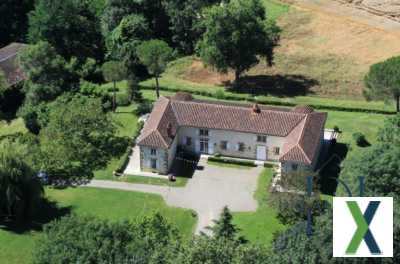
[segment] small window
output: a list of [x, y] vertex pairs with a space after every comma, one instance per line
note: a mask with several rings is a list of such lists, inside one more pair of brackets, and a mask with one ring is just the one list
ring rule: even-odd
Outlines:
[[153, 156], [157, 155], [157, 150], [154, 148], [152, 148], [151, 151], [151, 155]]
[[228, 141], [221, 141], [221, 142], [220, 146], [221, 150], [227, 150]]
[[275, 147], [274, 149], [274, 153], [275, 155], [279, 155], [280, 153], [280, 148], [279, 147]]
[[186, 137], [186, 144], [187, 146], [191, 146], [192, 144], [192, 138], [190, 137]]
[[241, 152], [245, 151], [245, 144], [241, 142], [239, 143], [238, 144], [238, 151], [242, 151]]
[[209, 132], [208, 129], [200, 129], [200, 133], [199, 131], [200, 136], [209, 136]]
[[266, 143], [266, 141], [267, 137], [263, 135], [258, 135], [257, 138], [257, 142]]
[[292, 169], [293, 171], [297, 171], [298, 167], [298, 164], [292, 164]]

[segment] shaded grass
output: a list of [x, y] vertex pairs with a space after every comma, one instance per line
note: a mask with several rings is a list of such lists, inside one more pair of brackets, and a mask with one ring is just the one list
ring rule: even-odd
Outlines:
[[278, 220], [276, 211], [269, 203], [268, 198], [270, 194], [268, 188], [271, 182], [273, 175], [272, 169], [268, 168], [263, 170], [258, 180], [258, 186], [254, 196], [258, 203], [258, 207], [256, 212], [241, 212], [233, 213], [233, 223], [241, 229], [241, 233], [245, 238], [254, 243], [262, 244], [270, 246], [273, 240], [274, 234], [285, 229], [285, 226]]
[[[101, 218], [112, 220], [117, 220], [126, 219], [134, 221], [158, 211], [172, 223], [175, 224], [181, 233], [186, 238], [190, 238], [197, 220], [192, 211], [167, 206], [161, 196], [150, 194], [135, 192], [131, 192], [83, 187], [77, 188], [69, 188], [61, 190], [46, 188], [46, 196], [51, 200], [57, 202], [60, 208], [70, 208], [73, 213], [79, 215], [92, 215]], [[1, 244], [0, 257], [1, 263], [8, 263], [17, 264], [30, 263], [32, 259], [32, 253], [35, 242], [40, 235], [40, 231], [30, 231], [20, 234], [0, 229], [0, 246]]]
[[283, 14], [284, 14], [289, 11], [289, 6], [285, 4], [272, 0], [262, 0], [262, 2], [266, 8], [267, 18], [275, 20]]

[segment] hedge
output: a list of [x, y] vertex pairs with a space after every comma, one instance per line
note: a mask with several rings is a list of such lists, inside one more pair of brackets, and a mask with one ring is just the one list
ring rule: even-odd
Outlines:
[[[307, 104], [315, 109], [324, 110], [329, 110], [347, 112], [375, 113], [376, 114], [385, 114], [389, 115], [396, 114], [396, 111], [381, 110], [373, 109], [356, 108], [348, 107], [327, 105], [315, 104]], [[268, 105], [282, 106], [291, 107], [297, 106], [298, 104], [290, 102], [276, 101], [265, 99], [258, 99], [250, 97], [242, 98], [244, 97], [233, 95], [229, 95], [225, 94], [224, 97], [225, 100], [243, 101], [244, 100], [251, 102]], [[190, 93], [196, 95], [210, 97], [217, 99], [220, 99], [218, 94], [206, 91], [200, 91], [187, 89], [161, 87], [160, 86], [160, 90], [171, 92], [185, 92]], [[141, 89], [149, 90], [153, 90], [155, 88], [148, 86], [143, 86], [142, 84]]]
[[208, 161], [224, 163], [239, 165], [252, 167], [256, 167], [258, 165], [255, 165], [254, 161], [239, 160], [227, 158], [214, 157], [210, 157], [209, 156]]

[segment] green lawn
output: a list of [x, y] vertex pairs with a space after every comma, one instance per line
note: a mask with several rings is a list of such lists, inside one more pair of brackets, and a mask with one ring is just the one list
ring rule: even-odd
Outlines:
[[[80, 215], [91, 215], [112, 220], [128, 219], [133, 221], [139, 218], [152, 213], [158, 211], [172, 223], [174, 223], [185, 237], [190, 237], [197, 221], [190, 210], [168, 207], [160, 196], [156, 195], [142, 193], [90, 188], [81, 187], [83, 188], [70, 188], [62, 190], [50, 189], [46, 189], [46, 194], [49, 199], [57, 202], [60, 208], [70, 208], [72, 213]], [[8, 263], [17, 264], [29, 263], [31, 259], [31, 254], [35, 240], [41, 234], [38, 232], [30, 232], [19, 234], [6, 231], [0, 229], [0, 246], [1, 244], [0, 257], [1, 263]]]
[[165, 175], [165, 179], [161, 178], [156, 178], [137, 175], [124, 175], [119, 178], [120, 181], [123, 181], [133, 183], [147, 184], [156, 185], [166, 186], [177, 187], [182, 187], [186, 185], [188, 181], [188, 178], [182, 177], [176, 177], [176, 180], [173, 182], [169, 180], [168, 179]]
[[270, 206], [268, 200], [269, 192], [268, 188], [272, 179], [273, 173], [271, 168], [265, 168], [259, 178], [257, 190], [254, 195], [256, 200], [258, 201], [258, 208], [256, 212], [245, 212], [233, 213], [233, 222], [242, 230], [241, 233], [247, 239], [252, 242], [266, 245], [270, 245], [272, 241], [274, 233], [284, 230], [285, 227], [277, 218], [275, 209]]
[[263, 3], [266, 8], [267, 16], [268, 18], [276, 20], [274, 19], [276, 19], [283, 14], [289, 11], [289, 6], [285, 4], [281, 3], [277, 1], [271, 0], [262, 0]]

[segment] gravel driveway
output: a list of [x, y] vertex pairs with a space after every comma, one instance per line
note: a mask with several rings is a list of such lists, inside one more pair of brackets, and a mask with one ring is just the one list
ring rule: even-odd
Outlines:
[[92, 180], [87, 186], [94, 187], [107, 188], [152, 193], [161, 195], [169, 206], [179, 207], [196, 210], [198, 217], [198, 223], [196, 229], [197, 235], [200, 231], [209, 232], [205, 227], [210, 226], [213, 219], [217, 219], [223, 207], [228, 206], [231, 211], [255, 211], [257, 207], [257, 201], [252, 197], [257, 187], [257, 179], [262, 170], [262, 167], [247, 169], [227, 168], [216, 166], [206, 164], [206, 160], [200, 160], [198, 166], [204, 168], [201, 170], [196, 170], [192, 179], [190, 179], [185, 187], [173, 187], [139, 184], [135, 184], [120, 182]]

